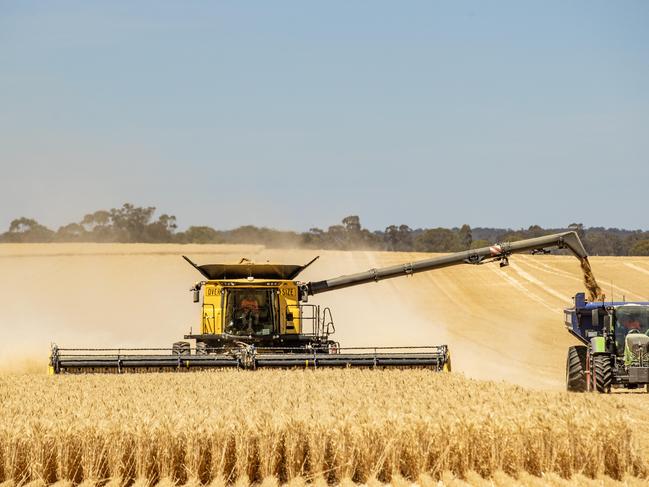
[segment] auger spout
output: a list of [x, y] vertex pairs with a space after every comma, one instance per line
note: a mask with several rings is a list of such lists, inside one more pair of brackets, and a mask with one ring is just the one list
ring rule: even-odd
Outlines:
[[458, 252], [438, 257], [392, 266], [369, 270], [364, 272], [307, 283], [308, 294], [313, 295], [372, 282], [434, 270], [461, 264], [480, 264], [492, 261], [500, 261], [502, 267], [507, 265], [509, 256], [513, 254], [538, 251], [543, 252], [550, 248], [569, 249], [582, 263], [587, 261], [587, 253], [577, 234], [572, 231], [513, 242], [508, 242], [481, 248]]

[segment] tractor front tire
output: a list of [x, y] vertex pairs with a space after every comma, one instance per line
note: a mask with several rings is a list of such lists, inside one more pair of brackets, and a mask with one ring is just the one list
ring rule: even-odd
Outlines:
[[595, 390], [600, 393], [610, 393], [613, 374], [611, 357], [607, 355], [592, 355], [593, 373]]
[[586, 377], [586, 368], [587, 346], [571, 346], [568, 350], [566, 369], [566, 386], [568, 391], [573, 392], [586, 392], [587, 388]]

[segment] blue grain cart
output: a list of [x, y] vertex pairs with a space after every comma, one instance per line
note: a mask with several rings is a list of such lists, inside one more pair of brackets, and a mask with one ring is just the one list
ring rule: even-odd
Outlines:
[[595, 391], [606, 394], [613, 388], [639, 389], [644, 387], [649, 393], [649, 302], [587, 302], [584, 293], [577, 293], [574, 298], [574, 307], [564, 309], [566, 329], [582, 343], [569, 348], [566, 365], [566, 384], [569, 391], [578, 392]]

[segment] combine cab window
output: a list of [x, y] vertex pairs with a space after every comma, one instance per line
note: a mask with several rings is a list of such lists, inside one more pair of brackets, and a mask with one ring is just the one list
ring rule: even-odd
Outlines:
[[615, 333], [618, 350], [624, 349], [624, 341], [627, 334], [632, 330], [636, 330], [640, 333], [649, 333], [649, 307], [641, 306], [621, 306], [616, 309], [615, 314], [616, 318]]
[[231, 335], [244, 336], [269, 336], [276, 332], [275, 322], [277, 297], [274, 290], [260, 289], [228, 289], [225, 296], [226, 302], [225, 325], [225, 332]]

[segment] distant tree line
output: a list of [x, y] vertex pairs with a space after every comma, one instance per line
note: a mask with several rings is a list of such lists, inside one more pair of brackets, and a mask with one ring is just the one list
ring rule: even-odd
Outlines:
[[154, 218], [156, 207], [139, 207], [126, 203], [122, 207], [98, 211], [85, 215], [80, 222], [67, 224], [54, 231], [32, 219], [23, 217], [13, 220], [5, 233], [0, 234], [0, 243], [58, 242], [139, 243], [184, 243], [260, 244], [269, 247], [294, 247], [347, 250], [356, 249], [395, 251], [450, 252], [482, 247], [499, 242], [520, 240], [573, 229], [578, 233], [590, 255], [649, 255], [649, 232], [614, 228], [592, 227], [586, 228], [580, 223], [573, 223], [564, 228], [545, 228], [535, 225], [519, 230], [463, 226], [452, 228], [425, 228], [413, 229], [406, 225], [391, 225], [381, 231], [371, 231], [362, 227], [360, 218], [354, 215], [345, 217], [341, 222], [326, 229], [312, 228], [302, 233], [248, 225], [229, 230], [218, 230], [208, 226], [192, 226], [183, 231], [177, 231], [176, 216], [164, 214]]

